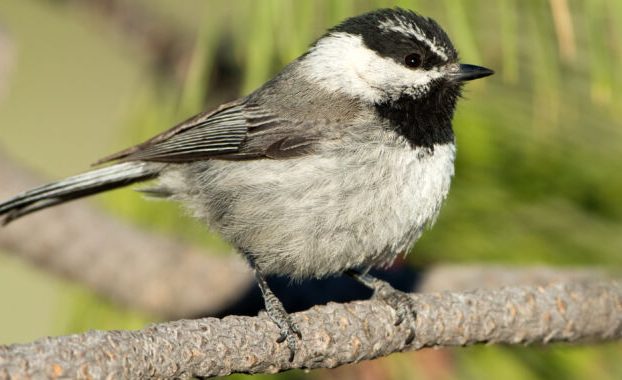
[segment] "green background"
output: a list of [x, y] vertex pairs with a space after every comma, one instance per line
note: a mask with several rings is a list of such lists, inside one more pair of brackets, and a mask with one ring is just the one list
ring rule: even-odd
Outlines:
[[[490, 262], [522, 265], [543, 264], [566, 266], [600, 265], [620, 271], [622, 248], [622, 2], [616, 0], [382, 1], [195, 0], [117, 1], [147, 9], [164, 23], [197, 39], [188, 72], [182, 84], [154, 72], [150, 57], [110, 22], [76, 1], [1, 0], [0, 25], [12, 39], [15, 55], [7, 93], [0, 95], [0, 148], [46, 177], [57, 178], [85, 170], [92, 161], [147, 137], [196, 112], [253, 90], [299, 54], [323, 31], [345, 17], [382, 6], [401, 5], [432, 17], [445, 27], [465, 62], [494, 68], [498, 75], [468, 85], [454, 122], [458, 143], [457, 173], [450, 196], [434, 229], [425, 234], [408, 259], [420, 267], [431, 263]], [[282, 377], [421, 379], [553, 379], [622, 379], [622, 344], [614, 343], [593, 346], [526, 348], [484, 346], [393, 355], [388, 358], [331, 371], [289, 372]], [[112, 305], [80, 287], [36, 269], [8, 255], [0, 257], [0, 344], [30, 341], [42, 336], [72, 333], [95, 328], [138, 328], [155, 318]], [[143, 201], [133, 192], [124, 190], [90, 200], [118, 214], [155, 229], [213, 246], [224, 244], [188, 219], [175, 206]], [[569, 19], [557, 6], [568, 5]]]

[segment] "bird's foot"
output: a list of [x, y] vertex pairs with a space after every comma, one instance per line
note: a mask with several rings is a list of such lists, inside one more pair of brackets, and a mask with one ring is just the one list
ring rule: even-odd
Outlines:
[[409, 294], [398, 290], [394, 288], [387, 282], [374, 277], [366, 273], [351, 270], [346, 273], [362, 284], [373, 290], [373, 297], [381, 300], [391, 307], [395, 311], [396, 315], [395, 326], [400, 325], [404, 322], [408, 324], [409, 330], [409, 334], [406, 339], [406, 344], [410, 344], [415, 337], [417, 312], [416, 314], [416, 306], [413, 300]]
[[409, 328], [409, 334], [406, 339], [406, 344], [410, 344], [415, 337], [417, 313], [416, 312], [416, 306], [411, 296], [407, 293], [397, 290], [388, 283], [377, 279], [378, 282], [375, 288], [373, 297], [382, 300], [394, 310], [396, 314], [395, 326], [400, 325], [405, 322]]
[[280, 331], [277, 343], [281, 343], [286, 342], [290, 352], [289, 361], [292, 362], [294, 358], [297, 348], [297, 343], [296, 338], [301, 339], [302, 335], [298, 326], [284, 308], [284, 307], [278, 298], [271, 292], [264, 296], [266, 311], [271, 320], [276, 324]]
[[302, 340], [302, 334], [297, 324], [293, 321], [291, 316], [287, 312], [278, 297], [273, 293], [259, 267], [254, 260], [252, 255], [247, 254], [248, 259], [255, 271], [255, 276], [263, 297], [267, 314], [280, 330], [277, 343], [281, 343], [286, 342], [290, 352], [289, 361], [292, 362], [297, 350], [297, 342], [296, 337]]

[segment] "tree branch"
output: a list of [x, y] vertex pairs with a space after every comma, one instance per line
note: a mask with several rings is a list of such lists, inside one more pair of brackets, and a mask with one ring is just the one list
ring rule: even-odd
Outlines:
[[79, 335], [38, 340], [34, 343], [0, 347], [0, 376], [16, 377], [125, 378], [179, 378], [220, 376], [232, 373], [272, 373], [295, 368], [329, 368], [388, 355], [395, 352], [442, 346], [461, 346], [479, 343], [540, 344], [555, 342], [602, 341], [622, 338], [622, 282], [589, 282], [568, 284], [555, 284], [544, 287], [511, 287], [498, 290], [478, 290], [460, 293], [438, 293], [412, 295], [418, 308], [417, 337], [411, 345], [405, 345], [406, 326], [394, 326], [394, 311], [378, 300], [361, 301], [344, 304], [332, 303], [293, 315], [303, 332], [303, 339], [293, 362], [289, 363], [286, 345], [276, 343], [277, 329], [267, 316], [212, 318], [157, 324], [140, 331], [94, 331]]

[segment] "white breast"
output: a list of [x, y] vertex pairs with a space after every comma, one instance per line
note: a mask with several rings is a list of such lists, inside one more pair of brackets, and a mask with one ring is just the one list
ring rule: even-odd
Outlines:
[[288, 160], [210, 161], [185, 174], [186, 181], [196, 181], [202, 192], [180, 196], [198, 216], [203, 218], [239, 249], [253, 254], [257, 263], [267, 273], [287, 274], [295, 278], [320, 277], [342, 272], [347, 269], [383, 264], [392, 261], [397, 254], [408, 249], [420, 235], [425, 227], [434, 220], [449, 189], [454, 167], [455, 148], [453, 144], [437, 145], [433, 150], [414, 148], [392, 135], [389, 141], [385, 136], [376, 139], [371, 143], [327, 144], [316, 154]]

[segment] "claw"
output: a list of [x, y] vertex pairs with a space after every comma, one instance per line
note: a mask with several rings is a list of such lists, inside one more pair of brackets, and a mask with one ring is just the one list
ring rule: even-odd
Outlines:
[[395, 326], [399, 326], [404, 320], [404, 318], [403, 313], [399, 312], [402, 310], [398, 311], [396, 311], [396, 313], [397, 317], [395, 322], [394, 323]]
[[288, 333], [287, 338], [287, 344], [290, 352], [289, 359], [289, 363], [293, 362], [295, 356], [296, 350], [296, 340], [294, 336]]
[[291, 327], [292, 330], [296, 335], [299, 339], [302, 339], [302, 334], [297, 324], [296, 323], [292, 323], [290, 327]]
[[292, 362], [297, 351], [296, 342], [296, 335], [300, 340], [302, 337], [299, 327], [294, 323], [281, 305], [277, 305], [272, 302], [268, 314], [273, 321], [280, 329], [279, 337], [277, 338], [276, 342], [280, 344], [286, 341], [290, 352], [289, 361]]
[[279, 338], [277, 338], [276, 342], [280, 344], [281, 343], [283, 343], [288, 336], [288, 332], [286, 329], [282, 329], [280, 332]]
[[280, 330], [276, 342], [280, 344], [286, 341], [290, 352], [289, 361], [292, 362], [297, 351], [296, 342], [296, 336], [300, 339], [302, 339], [302, 334], [297, 324], [293, 322], [290, 315], [289, 315], [280, 301], [270, 289], [265, 279], [256, 263], [252, 260], [252, 256], [249, 256], [249, 260], [255, 269], [255, 275], [264, 299], [267, 314]]
[[396, 318], [395, 325], [398, 326], [408, 320], [410, 323], [410, 332], [406, 340], [406, 344], [410, 344], [415, 338], [415, 325], [417, 316], [414, 303], [408, 294], [394, 289], [387, 284], [387, 287], [380, 288], [373, 294], [382, 300], [395, 310], [396, 314]]
[[378, 279], [368, 274], [352, 270], [345, 272], [361, 283], [374, 291], [373, 297], [380, 299], [392, 308], [396, 314], [395, 326], [401, 325], [404, 321], [408, 320], [410, 325], [410, 332], [406, 339], [406, 344], [411, 344], [415, 337], [416, 323], [417, 314], [415, 310], [416, 306], [410, 296], [406, 293], [396, 290], [388, 283]]

